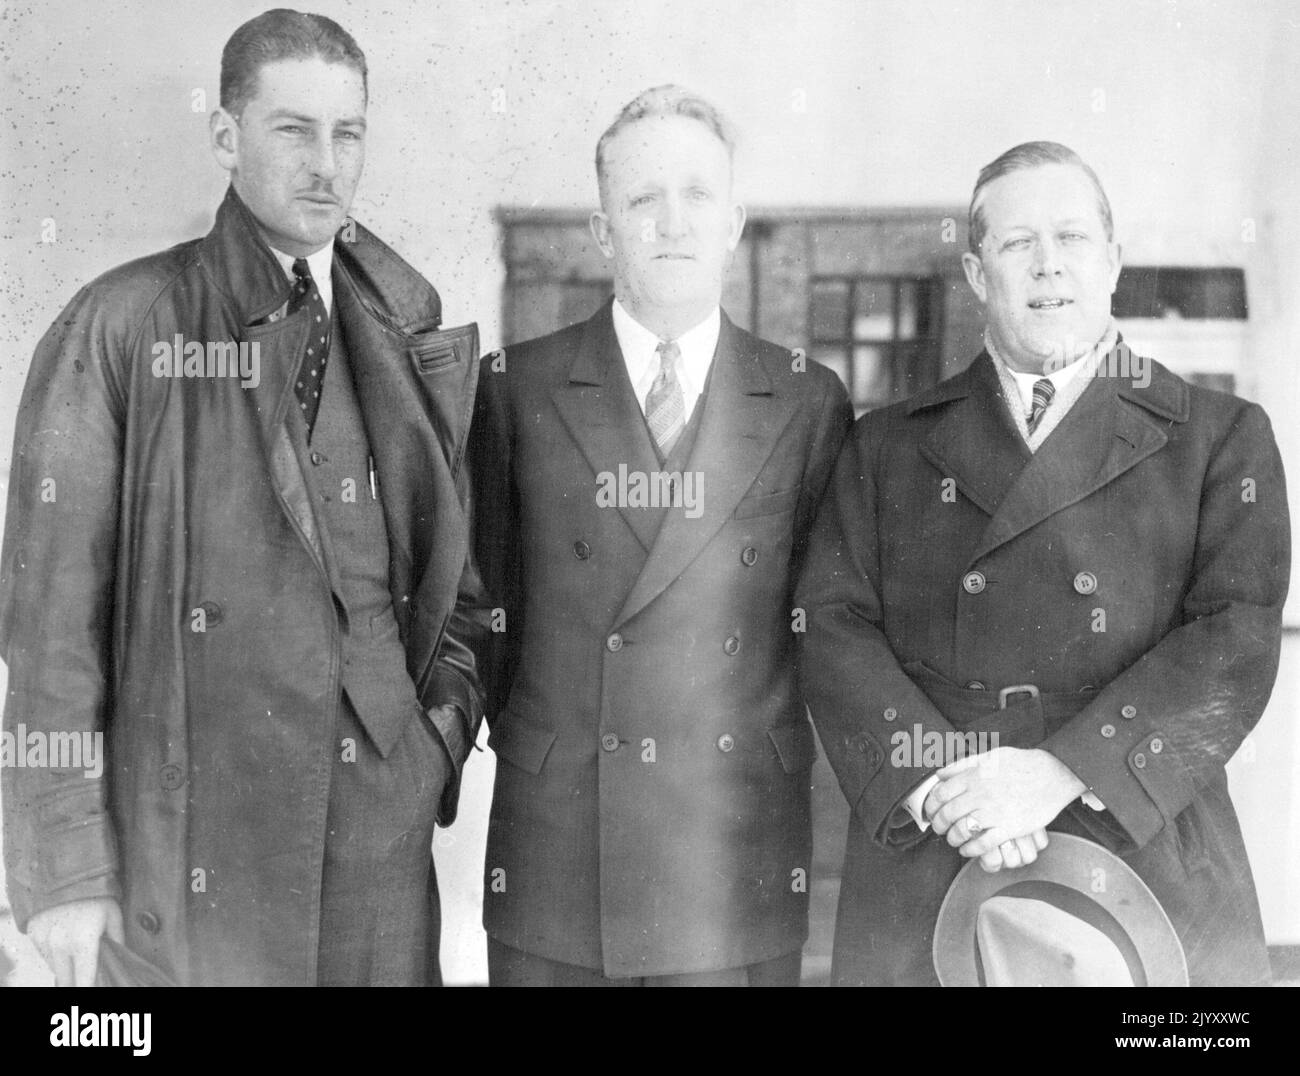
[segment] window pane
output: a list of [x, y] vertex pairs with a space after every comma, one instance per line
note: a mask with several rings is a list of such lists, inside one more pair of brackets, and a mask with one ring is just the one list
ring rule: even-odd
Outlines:
[[893, 282], [886, 280], [859, 280], [855, 290], [856, 301], [854, 314], [853, 335], [855, 340], [876, 340], [887, 341], [893, 339]]
[[918, 333], [917, 319], [918, 289], [917, 281], [903, 280], [899, 282], [898, 307], [899, 312], [897, 337], [904, 340], [914, 338]]
[[840, 341], [845, 339], [849, 318], [849, 282], [844, 280], [823, 280], [814, 282], [812, 288], [812, 328], [814, 340]]
[[891, 392], [891, 382], [888, 348], [877, 346], [859, 346], [854, 349], [852, 396], [855, 405], [889, 401]]
[[827, 367], [837, 374], [845, 386], [846, 390], [850, 390], [848, 368], [848, 355], [844, 348], [828, 348], [824, 347], [813, 349], [811, 357], [816, 361]]

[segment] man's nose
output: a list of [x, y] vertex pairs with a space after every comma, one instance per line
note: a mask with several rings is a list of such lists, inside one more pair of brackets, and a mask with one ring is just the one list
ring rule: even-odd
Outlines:
[[333, 139], [326, 132], [315, 139], [312, 144], [308, 163], [308, 167], [313, 175], [328, 182], [333, 180], [338, 172], [337, 151]]
[[1035, 276], [1051, 276], [1062, 272], [1062, 262], [1057, 244], [1049, 237], [1036, 242], [1034, 246], [1034, 257], [1032, 265]]
[[682, 200], [675, 197], [668, 197], [664, 203], [663, 210], [660, 216], [659, 226], [662, 238], [675, 239], [682, 237], [687, 232], [687, 220]]

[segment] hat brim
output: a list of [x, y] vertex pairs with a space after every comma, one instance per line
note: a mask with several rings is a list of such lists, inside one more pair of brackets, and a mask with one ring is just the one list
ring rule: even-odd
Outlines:
[[983, 986], [976, 940], [976, 924], [980, 905], [992, 896], [1024, 894], [1040, 898], [1053, 887], [1060, 887], [1066, 899], [1109, 934], [1128, 960], [1137, 986], [1188, 986], [1186, 957], [1172, 923], [1151, 890], [1126, 862], [1096, 843], [1074, 835], [1052, 832], [1048, 845], [1031, 865], [991, 873], [983, 870], [976, 859], [967, 863], [950, 886], [936, 920], [932, 950], [935, 969], [942, 986]]

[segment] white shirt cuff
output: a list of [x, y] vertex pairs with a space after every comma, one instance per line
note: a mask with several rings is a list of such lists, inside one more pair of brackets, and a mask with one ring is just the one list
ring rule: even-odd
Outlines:
[[1102, 811], [1106, 809], [1102, 802], [1092, 791], [1085, 791], [1080, 797], [1083, 803], [1095, 811]]
[[939, 781], [937, 774], [933, 774], [923, 782], [904, 800], [903, 805], [923, 833], [930, 829], [930, 823], [925, 817], [923, 807], [926, 799], [930, 791]]

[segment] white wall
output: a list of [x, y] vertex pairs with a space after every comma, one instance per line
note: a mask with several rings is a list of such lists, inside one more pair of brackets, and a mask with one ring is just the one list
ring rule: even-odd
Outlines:
[[[479, 320], [486, 347], [499, 337], [502, 271], [491, 210], [500, 204], [587, 206], [595, 199], [591, 160], [596, 137], [623, 102], [648, 85], [678, 80], [717, 100], [743, 131], [740, 190], [754, 205], [918, 205], [964, 203], [978, 168], [1015, 141], [1045, 137], [1069, 143], [1094, 165], [1107, 187], [1130, 262], [1246, 265], [1252, 313], [1249, 365], [1240, 390], [1267, 404], [1293, 475], [1300, 474], [1300, 439], [1294, 421], [1300, 390], [1292, 351], [1300, 329], [1300, 165], [1294, 122], [1300, 111], [1300, 32], [1290, 4], [1094, 0], [1087, 4], [993, 0], [980, 3], [837, 0], [613, 0], [587, 4], [513, 0], [363, 3], [324, 0], [311, 8], [334, 16], [356, 35], [371, 63], [369, 163], [355, 212], [440, 287], [449, 321]], [[52, 0], [6, 5], [0, 168], [0, 474], [7, 470], [14, 412], [32, 347], [77, 285], [109, 266], [206, 231], [225, 182], [206, 148], [206, 115], [191, 109], [195, 89], [216, 105], [219, 49], [234, 27], [269, 4]], [[1297, 668], [1292, 646], [1277, 699], [1259, 735], [1259, 762], [1233, 771], [1274, 940], [1300, 941], [1300, 893], [1294, 847], [1274, 847], [1278, 834], [1300, 834], [1300, 805], [1291, 790], [1297, 753]], [[490, 767], [476, 766], [460, 822], [438, 854], [448, 863], [449, 942], [464, 945], [471, 975], [480, 943], [471, 935]], [[58, 242], [39, 242], [46, 218], [56, 221]], [[1243, 241], [1246, 221], [1255, 222], [1255, 242]]]

